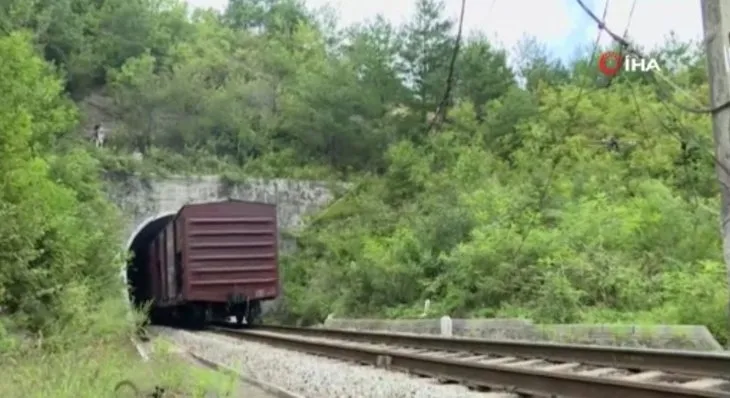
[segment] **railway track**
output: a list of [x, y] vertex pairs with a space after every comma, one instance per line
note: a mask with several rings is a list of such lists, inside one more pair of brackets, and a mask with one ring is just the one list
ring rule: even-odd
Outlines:
[[464, 384], [472, 387], [508, 391], [524, 396], [554, 396], [584, 398], [684, 398], [691, 397], [730, 398], [730, 355], [704, 352], [689, 352], [510, 341], [502, 341], [328, 329], [261, 326], [254, 329], [238, 329], [226, 327], [213, 327], [212, 332], [270, 345], [348, 361], [358, 362]]

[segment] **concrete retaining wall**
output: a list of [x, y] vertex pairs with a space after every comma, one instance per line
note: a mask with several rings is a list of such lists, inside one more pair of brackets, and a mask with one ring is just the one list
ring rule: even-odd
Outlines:
[[528, 320], [520, 319], [453, 319], [449, 317], [440, 318], [384, 320], [380, 319], [348, 319], [328, 318], [323, 326], [331, 328], [425, 334], [438, 334], [446, 336], [457, 336], [496, 339], [506, 339], [615, 346], [682, 349], [706, 351], [722, 350], [722, 346], [717, 342], [705, 326], [697, 325], [594, 325], [584, 324], [562, 325], [537, 325]]
[[535, 329], [536, 339], [542, 340], [581, 344], [592, 344], [618, 346], [681, 349], [708, 351], [723, 350], [722, 346], [718, 343], [706, 327], [701, 325], [595, 325], [574, 324], [570, 325], [538, 325]]

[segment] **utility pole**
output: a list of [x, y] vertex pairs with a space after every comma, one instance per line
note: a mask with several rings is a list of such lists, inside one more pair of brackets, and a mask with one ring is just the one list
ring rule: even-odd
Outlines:
[[[701, 0], [701, 4], [710, 88], [710, 97], [711, 108], [716, 109], [730, 101], [730, 0]], [[727, 285], [730, 293], [730, 107], [725, 107], [712, 115], [714, 141], [717, 162], [716, 167], [721, 193], [721, 228], [723, 243], [723, 254], [727, 272]], [[730, 332], [730, 299], [728, 305], [728, 329]]]

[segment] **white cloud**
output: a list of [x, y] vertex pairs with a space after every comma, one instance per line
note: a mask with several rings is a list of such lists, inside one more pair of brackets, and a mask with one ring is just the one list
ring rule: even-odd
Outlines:
[[[648, 49], [654, 48], [661, 45], [670, 32], [674, 31], [680, 40], [699, 40], [702, 36], [702, 26], [701, 11], [699, 1], [677, 0], [637, 0], [633, 15], [629, 24], [630, 11], [634, 0], [608, 0], [609, 4], [606, 20], [606, 26], [621, 36], [629, 23], [628, 32], [632, 42]], [[605, 4], [603, 0], [595, 0], [596, 5], [593, 10], [600, 17]], [[594, 23], [591, 28], [585, 32], [594, 41], [596, 28]], [[604, 44], [611, 42], [610, 38], [604, 34], [601, 39]]]
[[219, 10], [224, 10], [228, 2], [227, 0], [187, 0], [188, 4], [194, 7], [207, 8], [213, 8]]
[[[467, 0], [464, 24], [466, 32], [481, 30], [510, 50], [526, 34], [536, 37], [562, 56], [571, 56], [576, 46], [595, 40], [596, 26], [580, 8], [574, 0]], [[665, 37], [673, 29], [681, 39], [696, 39], [700, 37], [702, 28], [699, 2], [684, 0], [637, 0], [629, 34], [637, 44], [650, 48], [662, 43]], [[336, 11], [343, 26], [373, 18], [379, 13], [395, 23], [405, 22], [413, 12], [415, 0], [305, 0], [307, 5], [315, 9], [330, 4]], [[625, 28], [633, 0], [610, 0], [606, 24], [620, 35]], [[191, 5], [199, 7], [211, 7], [223, 10], [228, 0], [187, 0]], [[446, 15], [456, 20], [460, 10], [461, 0], [443, 0], [446, 7]], [[586, 0], [587, 4], [600, 16], [605, 0]], [[610, 40], [604, 33], [602, 41], [607, 44]]]
[[[568, 7], [565, 0], [467, 0], [464, 24], [465, 31], [483, 30], [506, 44], [514, 44], [526, 31], [550, 41], [564, 39], [571, 30]], [[341, 21], [345, 25], [371, 18], [380, 13], [395, 23], [405, 22], [415, 11], [414, 0], [334, 0], [330, 2], [338, 11]], [[444, 0], [446, 8], [445, 14], [454, 20], [458, 19], [462, 0]], [[317, 7], [327, 4], [328, 0], [308, 0], [307, 4]]]

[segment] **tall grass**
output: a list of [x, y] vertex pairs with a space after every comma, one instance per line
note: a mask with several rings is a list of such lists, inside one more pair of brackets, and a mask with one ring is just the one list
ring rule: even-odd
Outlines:
[[67, 326], [55, 332], [52, 337], [12, 335], [6, 332], [0, 350], [0, 398], [73, 398], [133, 397], [132, 391], [126, 387], [116, 394], [114, 390], [120, 381], [129, 380], [141, 391], [150, 391], [156, 386], [162, 386], [177, 396], [193, 397], [228, 396], [238, 384], [230, 376], [193, 366], [184, 361], [163, 342], [155, 342], [154, 353], [149, 361], [143, 361], [131, 341], [135, 326], [126, 315], [126, 309], [117, 303], [111, 302], [102, 305], [99, 312], [90, 315], [96, 322], [84, 325]]

